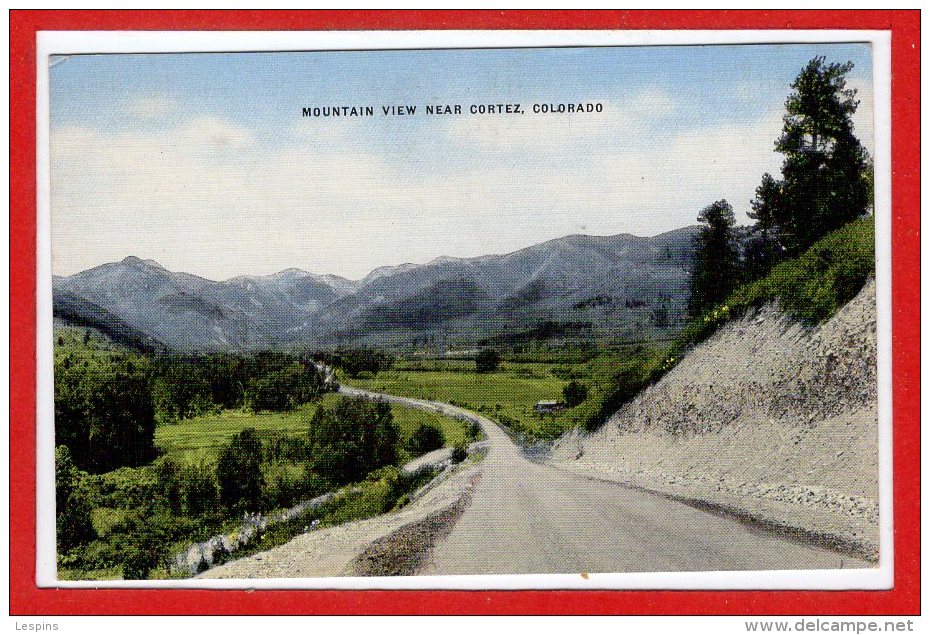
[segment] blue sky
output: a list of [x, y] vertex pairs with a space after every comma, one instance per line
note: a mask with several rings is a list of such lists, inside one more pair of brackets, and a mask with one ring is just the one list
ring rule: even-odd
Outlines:
[[[50, 73], [53, 240], [53, 270], [63, 275], [131, 254], [158, 260], [166, 266], [219, 279], [245, 273], [268, 273], [291, 266], [357, 278], [379, 265], [426, 261], [441, 255], [469, 256], [508, 251], [570, 233], [657, 233], [692, 223], [701, 207], [719, 198], [728, 198], [742, 218], [763, 171], [777, 170], [780, 160], [772, 149], [789, 83], [814, 55], [856, 63], [850, 78], [866, 102], [872, 98], [869, 45], [819, 44], [592, 48], [76, 56], [54, 60]], [[552, 103], [581, 101], [603, 102], [602, 114], [328, 119], [301, 118], [301, 107], [318, 105], [369, 105], [451, 103]], [[871, 148], [871, 103], [862, 106], [856, 120], [861, 139]]]

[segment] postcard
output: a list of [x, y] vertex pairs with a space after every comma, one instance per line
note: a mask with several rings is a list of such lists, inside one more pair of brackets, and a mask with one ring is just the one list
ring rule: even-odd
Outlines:
[[38, 585], [57, 587], [520, 589], [887, 589], [892, 579], [889, 37], [878, 31], [754, 33], [667, 32], [165, 34], [45, 33], [39, 39], [39, 242]]

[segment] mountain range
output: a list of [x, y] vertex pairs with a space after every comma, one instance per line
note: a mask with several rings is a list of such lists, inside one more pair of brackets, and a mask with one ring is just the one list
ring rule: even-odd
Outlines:
[[55, 317], [66, 322], [130, 335], [133, 340], [181, 351], [358, 345], [447, 347], [570, 335], [589, 337], [648, 337], [674, 328], [684, 312], [696, 227], [687, 227], [652, 237], [570, 235], [506, 254], [466, 258], [440, 257], [428, 263], [379, 267], [359, 281], [291, 269], [264, 276], [241, 276], [217, 282], [186, 273], [169, 271], [154, 261], [131, 257], [53, 280]]

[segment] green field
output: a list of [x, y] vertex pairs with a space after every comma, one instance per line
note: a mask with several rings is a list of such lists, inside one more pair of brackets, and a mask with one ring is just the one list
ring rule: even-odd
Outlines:
[[[568, 364], [504, 362], [497, 372], [480, 374], [475, 372], [475, 362], [444, 360], [400, 361], [391, 371], [383, 371], [373, 378], [339, 379], [347, 385], [380, 392], [449, 403], [480, 412], [516, 431], [535, 438], [551, 440], [568, 430], [584, 423], [609, 383], [622, 358], [618, 352], [601, 355], [585, 363]], [[562, 389], [572, 378], [583, 383], [589, 388], [588, 400], [579, 406], [553, 414], [538, 415], [534, 410], [535, 403], [542, 400], [562, 400]]]
[[[330, 406], [342, 397], [329, 392], [319, 403], [305, 405], [291, 412], [275, 413], [252, 413], [236, 410], [231, 410], [184, 420], [174, 424], [161, 425], [157, 428], [155, 437], [157, 446], [170, 457], [180, 462], [192, 463], [204, 459], [210, 461], [215, 460], [221, 448], [228, 443], [235, 434], [248, 427], [256, 428], [260, 435], [273, 433], [289, 436], [305, 436], [308, 432], [309, 422], [316, 408], [321, 405]], [[421, 423], [433, 423], [442, 429], [448, 445], [464, 441], [468, 433], [466, 424], [442, 416], [392, 404], [394, 419], [399, 429], [403, 445]]]

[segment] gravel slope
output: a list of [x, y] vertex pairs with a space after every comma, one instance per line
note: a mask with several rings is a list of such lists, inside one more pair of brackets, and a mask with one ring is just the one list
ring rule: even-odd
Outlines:
[[830, 320], [812, 330], [793, 322], [770, 307], [725, 327], [686, 356], [675, 369], [620, 410], [598, 432], [588, 435], [576, 432], [561, 439], [552, 450], [551, 464], [568, 470], [685, 497], [701, 499], [783, 527], [794, 527], [814, 534], [874, 561], [878, 555], [878, 483], [875, 285], [871, 282]]

